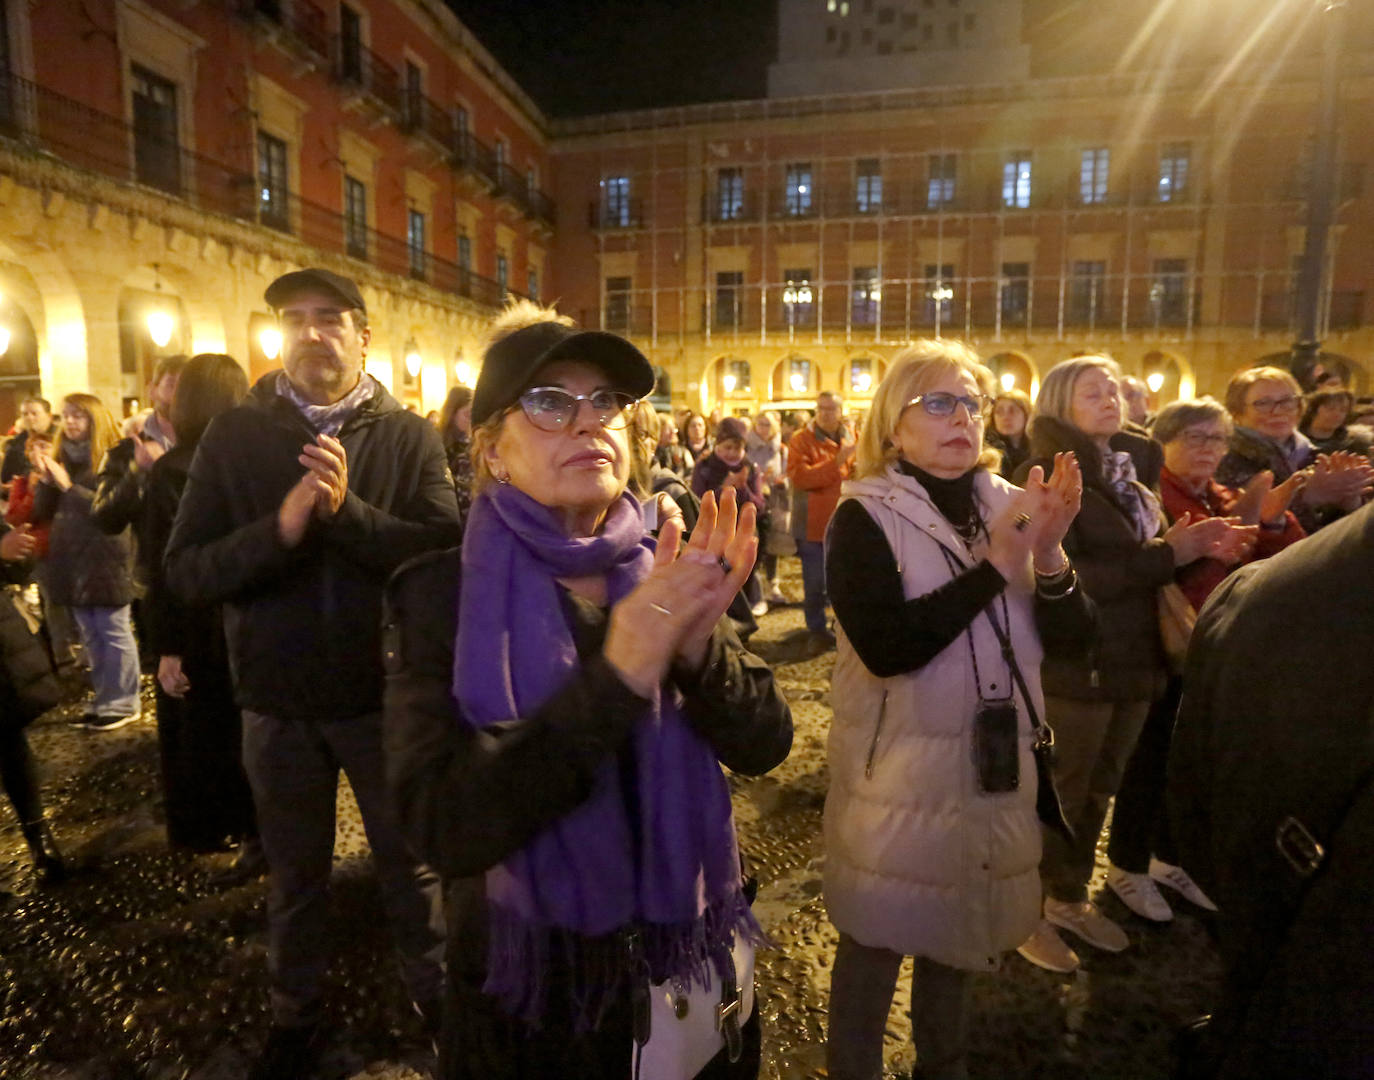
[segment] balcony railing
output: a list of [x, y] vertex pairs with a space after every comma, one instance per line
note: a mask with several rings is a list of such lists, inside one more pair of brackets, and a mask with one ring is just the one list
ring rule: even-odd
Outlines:
[[404, 106], [401, 118], [401, 128], [408, 133], [425, 136], [449, 153], [453, 151], [454, 140], [454, 125], [451, 115], [435, 102], [419, 93], [407, 91], [403, 96]]
[[644, 222], [643, 203], [641, 199], [633, 197], [622, 202], [613, 203], [592, 201], [588, 207], [588, 220], [591, 228], [600, 230], [631, 229], [641, 228]]
[[325, 12], [309, 0], [236, 0], [238, 11], [244, 17], [262, 25], [279, 28], [295, 43], [322, 58], [329, 55], [329, 39]]
[[256, 177], [248, 169], [235, 168], [166, 143], [137, 136], [131, 125], [12, 75], [0, 75], [0, 135], [52, 155], [77, 168], [125, 182], [153, 188], [203, 210], [285, 233], [319, 250], [356, 258], [384, 271], [408, 277], [417, 275], [435, 288], [490, 306], [499, 306], [510, 291], [497, 282], [427, 252], [417, 261], [407, 241], [367, 228], [333, 210], [278, 189], [264, 202]]
[[727, 225], [752, 223], [759, 220], [759, 211], [757, 193], [746, 190], [738, 194], [716, 190], [702, 195], [701, 206], [701, 219], [703, 223]]
[[405, 102], [400, 77], [396, 69], [376, 54], [358, 42], [335, 35], [335, 77], [341, 84], [359, 91], [379, 107], [397, 116], [403, 115]]

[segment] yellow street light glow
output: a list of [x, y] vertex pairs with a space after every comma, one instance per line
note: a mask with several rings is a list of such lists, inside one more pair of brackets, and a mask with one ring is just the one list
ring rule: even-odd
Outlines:
[[789, 383], [792, 390], [799, 393], [805, 390], [806, 386], [806, 378], [801, 372], [795, 372], [790, 375]]
[[1151, 393], [1158, 393], [1164, 384], [1165, 378], [1163, 373], [1157, 371], [1149, 374], [1146, 380], [1146, 384]]
[[733, 393], [737, 385], [737, 377], [733, 374], [726, 373], [723, 377], [723, 386], [726, 393]]
[[855, 391], [862, 394], [866, 394], [870, 391], [872, 384], [872, 375], [865, 371], [855, 375], [853, 379], [853, 386]]
[[174, 320], [171, 314], [162, 309], [154, 309], [147, 314], [146, 323], [150, 338], [157, 347], [161, 348], [166, 346], [171, 339], [174, 326]]
[[423, 367], [423, 360], [418, 350], [413, 349], [406, 354], [404, 362], [407, 373], [413, 378], [418, 377]]
[[3, 356], [7, 352], [11, 339], [11, 331], [6, 327], [0, 326], [0, 356]]
[[1008, 372], [1000, 375], [1000, 384], [1003, 391], [1010, 391], [1015, 387], [1016, 381], [1016, 376], [1012, 373]]
[[259, 333], [259, 345], [267, 360], [275, 360], [280, 353], [282, 345], [282, 334], [276, 327], [266, 327]]
[[455, 378], [460, 385], [471, 386], [473, 382], [473, 373], [471, 365], [461, 359], [455, 362], [454, 368]]

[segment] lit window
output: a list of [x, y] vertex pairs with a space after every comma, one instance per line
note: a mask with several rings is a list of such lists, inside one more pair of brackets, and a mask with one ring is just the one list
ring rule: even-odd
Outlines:
[[258, 137], [260, 201], [259, 205], [260, 219], [265, 224], [284, 230], [289, 228], [287, 163], [286, 158], [286, 143], [282, 140], [260, 131]]
[[880, 213], [882, 209], [883, 197], [881, 162], [877, 159], [859, 159], [856, 168], [856, 211], [860, 214]]
[[957, 169], [957, 157], [954, 153], [930, 154], [927, 200], [927, 209], [937, 209], [951, 205], [955, 200]]
[[1095, 326], [1106, 310], [1106, 262], [1098, 260], [1077, 260], [1072, 263], [1068, 301], [1068, 316], [1073, 323]]
[[539, 298], [539, 277], [536, 269], [530, 268], [527, 273], [527, 294], [530, 299], [537, 302]]
[[1153, 263], [1149, 297], [1152, 317], [1156, 325], [1182, 325], [1187, 321], [1188, 305], [1188, 261], [1184, 259], [1155, 259]]
[[1108, 192], [1109, 166], [1109, 150], [1105, 148], [1090, 148], [1082, 151], [1081, 158], [1079, 196], [1083, 204], [1099, 204], [1106, 201]]
[[808, 267], [784, 270], [785, 284], [782, 295], [785, 313], [788, 326], [808, 326], [814, 323], [815, 312], [813, 287], [810, 281], [811, 271]]
[[1158, 185], [1158, 201], [1163, 202], [1177, 201], [1184, 197], [1189, 183], [1190, 147], [1188, 143], [1165, 144], [1161, 149]]
[[423, 280], [426, 276], [426, 218], [423, 212], [413, 209], [408, 211], [407, 226], [407, 245], [410, 273], [413, 278]]
[[631, 223], [630, 177], [626, 176], [612, 176], [601, 180], [602, 198], [602, 207], [601, 224], [605, 227], [629, 227]]
[[877, 267], [855, 267], [853, 270], [851, 320], [854, 325], [870, 326], [877, 323], [881, 298], [881, 286]]
[[1001, 317], [1004, 323], [1016, 325], [1024, 324], [1028, 315], [1030, 294], [1029, 263], [1003, 263], [1001, 267], [1000, 299]]
[[737, 220], [743, 217], [744, 207], [744, 177], [742, 168], [733, 167], [720, 169], [717, 174], [717, 219], [723, 221]]
[[629, 329], [630, 317], [631, 277], [606, 277], [605, 282], [605, 295], [603, 321], [603, 329], [624, 331]]
[[367, 237], [366, 189], [363, 183], [352, 177], [345, 176], [344, 223], [347, 253], [352, 257], [366, 259], [368, 250]]
[[954, 290], [954, 268], [952, 264], [924, 264], [925, 276], [923, 284], [925, 322], [946, 324], [951, 321], [953, 308]]
[[509, 266], [507, 256], [501, 252], [497, 252], [495, 259], [495, 269], [496, 281], [502, 292], [504, 294], [508, 286]]
[[716, 327], [734, 327], [739, 326], [742, 312], [743, 273], [739, 271], [729, 271], [716, 273], [714, 320]]
[[1019, 150], [1011, 153], [1004, 162], [1003, 177], [1003, 206], [1009, 208], [1026, 208], [1030, 206], [1031, 198], [1032, 163], [1030, 150]]
[[785, 204], [787, 214], [791, 216], [803, 216], [811, 214], [813, 203], [813, 194], [811, 164], [788, 164], [786, 172]]

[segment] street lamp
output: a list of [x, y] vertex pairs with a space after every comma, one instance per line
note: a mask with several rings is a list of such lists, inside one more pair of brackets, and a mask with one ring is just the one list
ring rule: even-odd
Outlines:
[[1153, 394], [1157, 394], [1163, 386], [1165, 379], [1164, 373], [1155, 370], [1146, 376], [1146, 384], [1149, 390]]
[[0, 326], [0, 356], [7, 354], [11, 339], [11, 332], [8, 327]]
[[275, 327], [269, 326], [262, 329], [259, 334], [259, 345], [266, 359], [270, 361], [277, 359], [282, 345], [282, 333]]
[[170, 342], [174, 326], [174, 318], [162, 305], [160, 275], [158, 264], [154, 262], [155, 280], [155, 303], [144, 318], [151, 340], [156, 347], [163, 348]]
[[1016, 381], [1016, 377], [1014, 373], [1010, 372], [1004, 372], [1000, 377], [1000, 385], [1003, 392], [1009, 392], [1015, 387]]
[[1317, 337], [1322, 281], [1325, 269], [1328, 235], [1333, 221], [1337, 188], [1337, 133], [1347, 0], [1320, 0], [1322, 5], [1323, 53], [1321, 64], [1321, 82], [1314, 148], [1308, 180], [1308, 199], [1305, 244], [1296, 288], [1295, 305], [1298, 330], [1292, 349], [1292, 368], [1301, 380], [1309, 372], [1320, 354], [1320, 342]]
[[418, 377], [423, 367], [423, 359], [415, 342], [412, 340], [407, 342], [404, 360], [405, 369], [410, 378], [414, 379]]

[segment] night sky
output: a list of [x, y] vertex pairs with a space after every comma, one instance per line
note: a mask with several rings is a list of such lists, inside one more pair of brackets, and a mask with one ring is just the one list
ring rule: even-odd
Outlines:
[[493, 0], [446, 0], [449, 6], [549, 116], [565, 116], [717, 100], [765, 97], [766, 70], [776, 53], [776, 5], [774, 0]]

